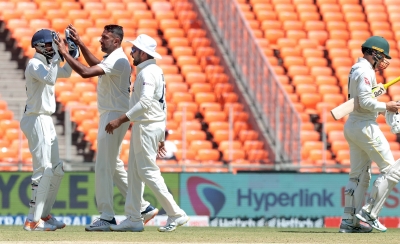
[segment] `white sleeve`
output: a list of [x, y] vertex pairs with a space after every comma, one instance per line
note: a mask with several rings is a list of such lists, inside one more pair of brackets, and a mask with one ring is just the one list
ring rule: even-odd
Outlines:
[[68, 63], [66, 62], [63, 67], [60, 67], [59, 65], [57, 76], [57, 78], [69, 78], [71, 76], [72, 70], [72, 69]]
[[386, 110], [386, 105], [384, 102], [380, 102], [374, 98], [371, 85], [372, 77], [367, 73], [363, 73], [357, 78], [357, 82], [358, 84], [357, 89], [359, 96], [359, 104], [361, 108], [366, 109], [372, 112], [382, 112]]
[[141, 73], [139, 79], [135, 82], [143, 82], [142, 85], [139, 102], [132, 107], [126, 114], [126, 115], [131, 121], [143, 114], [151, 107], [152, 101], [154, 94], [156, 84], [156, 80], [153, 75], [150, 74], [146, 75]]
[[31, 74], [33, 78], [48, 85], [54, 86], [57, 78], [58, 68], [58, 63], [50, 63], [50, 67], [48, 71], [45, 67], [44, 64], [40, 63], [31, 62], [28, 68], [29, 73]]
[[105, 74], [118, 74], [122, 73], [125, 68], [127, 62], [129, 62], [126, 59], [120, 58], [114, 62], [110, 59], [107, 59], [97, 65], [101, 68], [102, 68]]

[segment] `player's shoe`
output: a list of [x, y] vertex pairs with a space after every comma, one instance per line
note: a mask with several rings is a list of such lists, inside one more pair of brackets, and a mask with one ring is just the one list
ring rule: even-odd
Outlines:
[[61, 229], [65, 227], [66, 225], [66, 224], [60, 221], [59, 221], [51, 215], [49, 214], [47, 217], [43, 218], [42, 219], [42, 220], [51, 225], [53, 225], [57, 227], [57, 229]]
[[85, 227], [85, 230], [88, 231], [110, 231], [110, 225], [114, 224], [115, 225], [116, 225], [116, 221], [114, 217], [111, 221], [109, 221], [99, 218], [97, 219], [96, 219], [89, 225]]
[[144, 225], [146, 224], [158, 214], [159, 210], [151, 205], [149, 205], [146, 209], [145, 211], [141, 212], [142, 217], [143, 219]]
[[114, 224], [109, 226], [110, 230], [114, 231], [125, 232], [140, 232], [144, 231], [144, 226], [143, 221], [132, 221], [128, 218], [127, 218], [118, 225], [114, 225]]
[[168, 217], [167, 222], [168, 223], [164, 226], [159, 228], [158, 231], [161, 232], [171, 232], [175, 230], [176, 228], [185, 224], [189, 221], [190, 218], [185, 214], [179, 217]]
[[30, 220], [26, 219], [23, 229], [27, 231], [54, 231], [58, 228], [56, 226], [49, 224], [40, 219], [38, 222], [34, 222]]
[[354, 226], [352, 220], [342, 220], [341, 223], [339, 231], [339, 233], [368, 233], [372, 231], [372, 227], [368, 226], [361, 225], [361, 224], [358, 226]]
[[382, 232], [386, 232], [387, 228], [382, 224], [380, 223], [378, 219], [376, 219], [372, 218], [368, 212], [363, 209], [361, 209], [359, 213], [356, 214], [356, 217], [360, 220], [366, 223], [367, 223], [373, 228]]

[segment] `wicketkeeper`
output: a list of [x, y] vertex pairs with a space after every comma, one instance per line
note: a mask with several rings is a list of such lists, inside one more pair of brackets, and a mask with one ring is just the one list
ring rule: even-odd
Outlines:
[[65, 78], [70, 77], [72, 70], [68, 63], [61, 67], [60, 62], [62, 58], [58, 52], [57, 45], [54, 44], [55, 33], [47, 29], [43, 29], [36, 32], [33, 36], [31, 41], [31, 45], [36, 51], [35, 55], [29, 61], [25, 71], [27, 100], [23, 117], [20, 122], [20, 126], [28, 141], [30, 151], [32, 155], [33, 166], [32, 183], [32, 192], [29, 213], [23, 228], [28, 231], [55, 231], [53, 230], [64, 228], [65, 224], [50, 215], [51, 210], [56, 199], [60, 184], [64, 174], [62, 161], [60, 161], [59, 155], [58, 140], [51, 115], [55, 112], [56, 107], [54, 86], [57, 78]]

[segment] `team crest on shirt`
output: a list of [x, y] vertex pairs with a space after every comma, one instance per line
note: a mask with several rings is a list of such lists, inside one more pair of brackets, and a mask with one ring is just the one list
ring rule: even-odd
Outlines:
[[370, 82], [367, 77], [364, 77], [365, 84], [369, 85], [370, 86], [371, 86]]

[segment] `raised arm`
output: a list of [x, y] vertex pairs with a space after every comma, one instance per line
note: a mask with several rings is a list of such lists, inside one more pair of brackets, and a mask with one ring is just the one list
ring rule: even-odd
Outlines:
[[77, 60], [72, 57], [67, 50], [63, 41], [54, 40], [55, 42], [58, 46], [59, 51], [66, 61], [74, 71], [78, 73], [81, 77], [86, 78], [94, 77], [96, 76], [103, 75], [105, 74], [104, 70], [97, 65], [92, 66], [88, 67], [84, 65]]
[[76, 45], [78, 45], [84, 58], [89, 65], [90, 66], [94, 66], [100, 63], [101, 61], [94, 56], [83, 42], [80, 37], [78, 33], [74, 27], [70, 24], [67, 28], [70, 30], [70, 35], [71, 39], [75, 42]]

